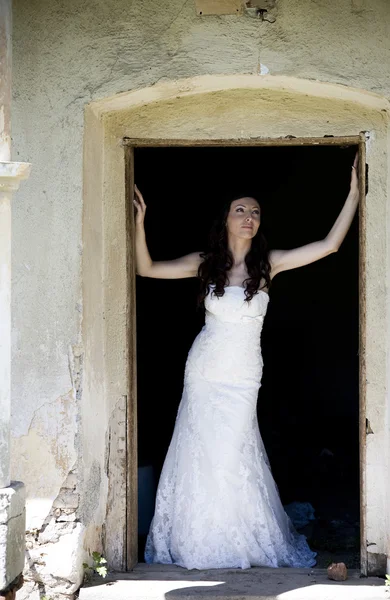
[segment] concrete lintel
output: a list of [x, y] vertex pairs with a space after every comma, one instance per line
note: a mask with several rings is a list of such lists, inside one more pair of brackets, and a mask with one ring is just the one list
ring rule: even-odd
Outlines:
[[0, 489], [0, 592], [5, 589], [22, 573], [24, 565], [25, 545], [25, 486], [20, 482], [12, 482], [9, 487]]

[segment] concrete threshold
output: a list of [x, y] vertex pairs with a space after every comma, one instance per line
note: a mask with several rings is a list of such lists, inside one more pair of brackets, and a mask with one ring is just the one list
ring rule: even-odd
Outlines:
[[374, 577], [362, 578], [357, 570], [350, 571], [348, 579], [344, 582], [336, 582], [329, 580], [325, 569], [253, 568], [247, 570], [231, 569], [218, 569], [203, 571], [185, 569], [169, 565], [149, 565], [140, 564], [130, 573], [110, 573], [106, 579], [96, 578], [80, 590], [79, 600], [248, 600], [390, 600], [390, 590], [385, 587], [383, 579]]

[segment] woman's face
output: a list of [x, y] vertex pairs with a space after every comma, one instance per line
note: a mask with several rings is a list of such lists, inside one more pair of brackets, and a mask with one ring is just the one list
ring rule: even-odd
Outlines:
[[248, 197], [243, 197], [231, 203], [226, 222], [226, 225], [229, 235], [244, 239], [252, 239], [256, 234], [260, 225], [260, 207], [258, 202], [254, 198]]

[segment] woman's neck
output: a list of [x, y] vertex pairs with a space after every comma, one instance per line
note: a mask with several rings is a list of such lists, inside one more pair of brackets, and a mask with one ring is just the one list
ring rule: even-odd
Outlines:
[[237, 238], [233, 238], [228, 240], [228, 247], [232, 255], [233, 259], [233, 267], [238, 267], [242, 266], [245, 262], [245, 258], [249, 251], [250, 251], [252, 240], [249, 240]]

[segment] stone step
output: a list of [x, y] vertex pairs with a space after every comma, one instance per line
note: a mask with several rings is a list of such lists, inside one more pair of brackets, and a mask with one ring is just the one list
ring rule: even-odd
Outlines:
[[384, 579], [374, 577], [362, 578], [358, 571], [350, 571], [348, 579], [341, 583], [328, 580], [326, 569], [284, 569], [254, 568], [246, 570], [224, 569], [203, 571], [189, 570], [169, 565], [146, 565], [140, 564], [130, 573], [109, 574], [106, 579], [96, 578], [80, 590], [79, 600], [298, 600], [390, 600], [390, 594], [384, 583]]

